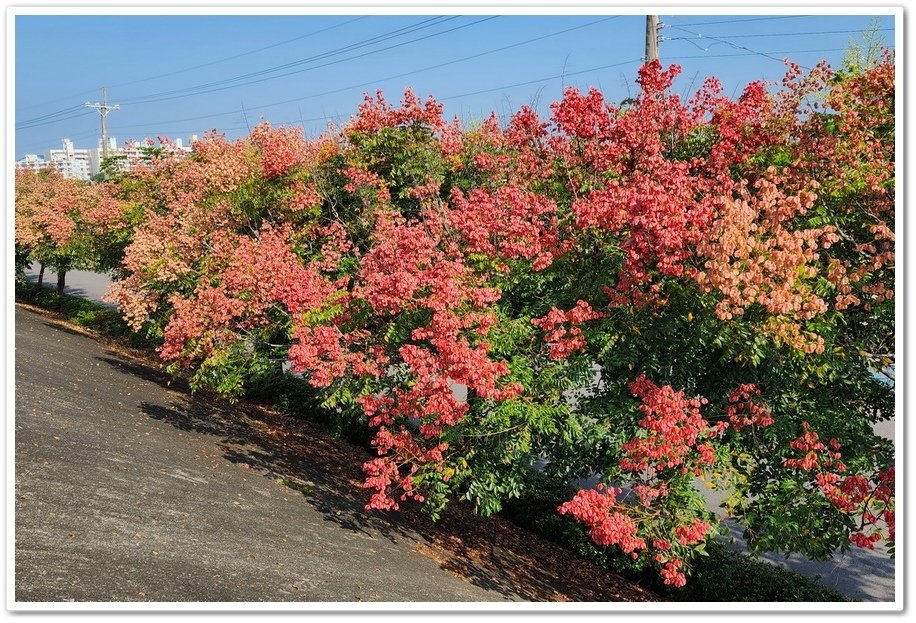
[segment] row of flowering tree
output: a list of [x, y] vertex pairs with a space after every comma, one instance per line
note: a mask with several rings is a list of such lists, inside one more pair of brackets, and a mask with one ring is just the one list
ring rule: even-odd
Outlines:
[[893, 394], [873, 373], [894, 352], [894, 64], [889, 56], [866, 68], [836, 73], [822, 65], [805, 74], [792, 65], [780, 89], [752, 82], [736, 100], [723, 95], [713, 78], [688, 102], [670, 92], [679, 68], [652, 62], [639, 71], [639, 97], [617, 107], [596, 91], [567, 90], [546, 121], [524, 107], [503, 126], [494, 116], [469, 129], [443, 118], [441, 104], [407, 93], [398, 107], [369, 95], [345, 127], [308, 141], [299, 130], [261, 125], [237, 142], [210, 133], [186, 159], [164, 150], [119, 183], [117, 198], [132, 216], [132, 238], [108, 295], [135, 329], [162, 336], [161, 358], [192, 373], [192, 382], [238, 396], [254, 369], [285, 359], [315, 387], [323, 405], [369, 428], [377, 456], [365, 464], [368, 509], [394, 509], [411, 499], [436, 516], [450, 499], [462, 497], [487, 515], [521, 492], [533, 468], [565, 482], [598, 476], [600, 484], [579, 492], [557, 510], [586, 524], [592, 540], [658, 567], [667, 584], [684, 585], [690, 561], [719, 530], [697, 486], [698, 478], [727, 492], [725, 509], [740, 521], [752, 548], [826, 557], [838, 548], [894, 540], [894, 448], [872, 426], [894, 414]]
[[43, 281], [45, 267], [50, 268], [57, 273], [57, 292], [63, 293], [67, 272], [72, 269], [108, 270], [119, 263], [131, 234], [130, 213], [119, 199], [120, 188], [112, 184], [99, 184], [91, 185], [79, 180], [65, 177], [55, 170], [34, 171], [18, 170], [15, 176], [15, 268], [18, 277], [23, 278], [26, 267], [35, 261], [40, 265], [39, 284]]

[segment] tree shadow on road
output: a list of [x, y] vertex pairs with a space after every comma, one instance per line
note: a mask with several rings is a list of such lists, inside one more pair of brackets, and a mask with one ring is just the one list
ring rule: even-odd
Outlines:
[[185, 380], [171, 375], [164, 371], [155, 369], [147, 366], [127, 361], [120, 358], [117, 353], [110, 351], [112, 356], [108, 357], [96, 357], [97, 360], [105, 363], [120, 371], [143, 379], [173, 390], [185, 392], [191, 391], [189, 386]]
[[[373, 456], [363, 449], [327, 435], [314, 425], [245, 401], [233, 404], [207, 394], [182, 396], [166, 402], [140, 402], [140, 410], [152, 419], [165, 422], [180, 430], [213, 438], [226, 462], [247, 466], [253, 471], [298, 490], [325, 519], [348, 531], [386, 538], [393, 543], [412, 542], [414, 551], [434, 560], [444, 569], [466, 579], [470, 583], [513, 599], [540, 601], [655, 601], [658, 597], [569, 552], [499, 518], [485, 518], [474, 514], [467, 504], [452, 502], [438, 522], [433, 522], [409, 503], [397, 513], [364, 510], [368, 496], [361, 486], [364, 476], [360, 466]], [[162, 372], [113, 357], [99, 357], [100, 361], [169, 389], [186, 390], [187, 385]]]
[[[213, 437], [225, 460], [235, 464], [244, 465], [270, 479], [302, 483], [316, 495], [306, 496], [312, 505], [331, 521], [350, 531], [379, 534], [393, 541], [410, 534], [393, 519], [363, 511], [366, 496], [357, 488], [361, 479], [360, 465], [371, 457], [364, 453], [360, 460], [352, 455], [360, 450], [341, 441], [324, 437], [308, 423], [271, 412], [266, 408], [245, 402], [231, 404], [202, 392], [165, 403], [140, 402], [140, 410], [153, 419], [166, 422], [180, 430]], [[122, 371], [176, 391], [185, 392], [189, 390], [187, 383], [164, 372], [112, 357], [102, 357], [98, 359]]]
[[[266, 478], [292, 484], [301, 484], [300, 492], [323, 517], [348, 531], [382, 536], [393, 542], [414, 536], [393, 517], [383, 517], [363, 511], [365, 499], [359, 488], [360, 463], [348, 464], [338, 442], [311, 436], [307, 430], [291, 431], [267, 421], [266, 416], [235, 405], [229, 408], [215, 404], [209, 400], [192, 397], [175, 401], [168, 405], [145, 402], [140, 403], [141, 411], [154, 419], [166, 422], [180, 430], [214, 437], [225, 461], [247, 467]], [[352, 456], [354, 448], [346, 448]]]

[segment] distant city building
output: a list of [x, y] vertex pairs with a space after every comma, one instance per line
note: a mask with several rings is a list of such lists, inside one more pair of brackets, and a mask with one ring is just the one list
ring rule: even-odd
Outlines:
[[34, 154], [26, 154], [24, 157], [16, 162], [16, 168], [19, 170], [29, 170], [35, 172], [52, 167], [51, 163], [42, 156]]
[[[108, 148], [104, 149], [100, 138], [95, 149], [77, 149], [69, 138], [62, 139], [62, 148], [48, 150], [44, 157], [34, 154], [27, 154], [15, 163], [17, 169], [37, 171], [44, 169], [53, 168], [60, 172], [64, 177], [89, 181], [95, 176], [102, 172], [103, 162], [106, 156], [111, 163], [108, 168], [124, 172], [130, 171], [136, 164], [145, 160], [148, 156], [145, 148], [152, 146], [145, 142], [135, 140], [127, 142], [119, 148], [115, 137], [109, 137]], [[185, 154], [193, 152], [193, 147], [184, 146], [182, 138], [177, 138], [171, 145], [174, 151]], [[197, 139], [196, 135], [191, 135], [191, 145]]]
[[[143, 162], [148, 159], [149, 155], [148, 149], [154, 146], [144, 141], [131, 140], [124, 143], [121, 147], [116, 150], [109, 150], [109, 157], [118, 157], [117, 166], [119, 171], [130, 171], [139, 163]], [[174, 154], [176, 152], [180, 155], [186, 155], [192, 152], [192, 148], [183, 146], [183, 142], [181, 138], [177, 138], [169, 146]]]
[[[100, 138], [97, 143], [97, 148], [90, 151], [90, 175], [93, 176], [98, 175], [102, 169], [102, 163], [104, 151], [103, 146], [102, 139]], [[118, 150], [115, 137], [109, 137], [107, 152], [109, 156], [114, 156], [118, 155]]]
[[73, 143], [70, 139], [66, 138], [62, 142], [63, 146], [62, 149], [52, 149], [47, 152], [47, 158], [53, 167], [61, 173], [66, 178], [71, 178], [84, 180], [88, 181], [92, 175], [91, 170], [91, 157], [90, 150], [86, 149], [79, 149], [74, 147]]
[[142, 161], [144, 156], [142, 149], [145, 145], [143, 142], [135, 140], [124, 143], [117, 154], [120, 158], [119, 165], [120, 170], [125, 171], [130, 171], [137, 163]]

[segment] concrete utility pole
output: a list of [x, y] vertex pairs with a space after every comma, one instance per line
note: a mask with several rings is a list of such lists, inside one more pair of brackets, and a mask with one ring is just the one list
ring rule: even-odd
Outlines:
[[646, 19], [645, 62], [650, 62], [659, 58], [658, 47], [659, 15], [647, 15]]
[[101, 102], [91, 103], [87, 101], [85, 107], [98, 109], [101, 117], [102, 158], [107, 158], [108, 148], [107, 115], [110, 110], [116, 110], [121, 107], [118, 105], [109, 105], [107, 102], [107, 88], [101, 87]]

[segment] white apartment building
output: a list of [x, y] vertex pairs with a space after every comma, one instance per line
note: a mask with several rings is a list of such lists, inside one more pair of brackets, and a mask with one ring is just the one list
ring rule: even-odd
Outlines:
[[[97, 144], [97, 148], [90, 150], [90, 171], [92, 176], [99, 174], [101, 170], [103, 155], [105, 152], [101, 138], [99, 138]], [[111, 157], [120, 155], [120, 151], [117, 146], [116, 138], [109, 136], [107, 154]], [[122, 165], [119, 169], [123, 170], [129, 170]]]
[[35, 172], [51, 167], [51, 163], [42, 156], [35, 154], [26, 154], [24, 157], [16, 162], [16, 170], [29, 170]]
[[[115, 138], [110, 138], [107, 153], [109, 158], [117, 158], [117, 170], [125, 172], [129, 171], [138, 163], [143, 161], [147, 156], [144, 150], [147, 146], [146, 142], [135, 140], [125, 142], [122, 146], [118, 147]], [[98, 149], [92, 150], [91, 156], [92, 162], [92, 175], [96, 175], [101, 171], [102, 157], [103, 151], [100, 139]], [[187, 154], [191, 153], [192, 149], [183, 145], [182, 138], [174, 139], [173, 146], [177, 152]]]
[[66, 178], [71, 178], [89, 181], [92, 174], [91, 160], [92, 162], [91, 150], [75, 148], [71, 139], [64, 138], [62, 149], [52, 149], [47, 152], [47, 158], [51, 165], [56, 169]]
[[[47, 151], [45, 157], [34, 154], [27, 154], [16, 162], [16, 168], [37, 171], [53, 167], [65, 177], [89, 181], [101, 172], [102, 161], [105, 151], [100, 138], [96, 149], [80, 149], [75, 147], [70, 139], [66, 138], [62, 142], [62, 148]], [[145, 156], [143, 149], [147, 144], [140, 141], [129, 141], [121, 147], [117, 146], [116, 138], [110, 136], [107, 151], [108, 158], [118, 157], [117, 167], [121, 171], [130, 171], [135, 164], [142, 161]], [[184, 146], [182, 139], [178, 138], [172, 144], [178, 153], [188, 154], [194, 151], [192, 147]], [[197, 137], [192, 135], [191, 140], [192, 146]]]

